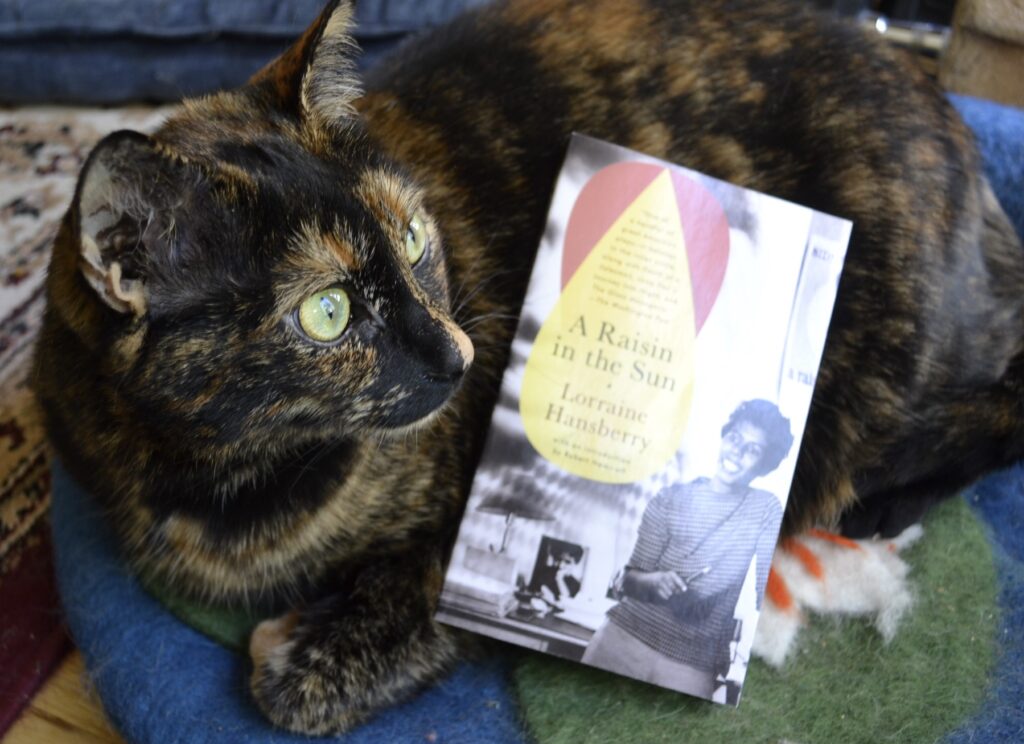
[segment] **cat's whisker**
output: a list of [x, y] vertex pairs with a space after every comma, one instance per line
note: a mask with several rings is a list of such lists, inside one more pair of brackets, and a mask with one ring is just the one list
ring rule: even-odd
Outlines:
[[520, 315], [516, 314], [491, 313], [485, 315], [477, 316], [467, 321], [463, 322], [460, 326], [464, 332], [469, 333], [476, 327], [485, 322], [493, 320], [511, 320], [518, 321]]
[[463, 277], [452, 299], [452, 306], [459, 308], [463, 306], [465, 299], [462, 295], [473, 283], [471, 278], [475, 276], [478, 267], [482, 261], [491, 257], [490, 248], [494, 241], [496, 236], [492, 234], [485, 245], [485, 249], [480, 251], [473, 259], [469, 266], [464, 270], [460, 272]]
[[[504, 288], [506, 285], [511, 283], [511, 278], [508, 282], [490, 283], [480, 283], [465, 297], [463, 301], [452, 313], [453, 317], [458, 318], [466, 309], [470, 307], [470, 303], [484, 290], [498, 290]], [[512, 272], [497, 272], [493, 278], [497, 278], [497, 274], [508, 273]]]
[[484, 320], [497, 319], [511, 319], [518, 320], [520, 316], [518, 313], [504, 313], [495, 311], [490, 313], [485, 313], [466, 319], [465, 324], [474, 324]]
[[331, 439], [326, 439], [316, 449], [312, 457], [308, 459], [296, 476], [290, 487], [287, 490], [285, 495], [289, 496], [300, 481], [303, 475], [311, 469], [331, 448], [334, 443]]
[[[487, 251], [482, 251], [476, 255], [471, 263], [464, 272], [461, 272], [464, 277], [453, 293], [451, 303], [453, 307], [461, 306], [462, 295], [470, 284], [469, 278], [474, 275], [478, 266], [488, 255]], [[489, 247], [493, 239], [493, 235], [487, 245]]]
[[[519, 269], [509, 268], [505, 269], [497, 270], [486, 276], [472, 281], [472, 288], [464, 296], [458, 297], [452, 303], [454, 309], [452, 313], [456, 318], [480, 292], [486, 289], [492, 289], [504, 286], [504, 282], [500, 284], [494, 284], [494, 280], [513, 274], [517, 273]], [[460, 294], [471, 284], [468, 278], [465, 286], [460, 290]]]

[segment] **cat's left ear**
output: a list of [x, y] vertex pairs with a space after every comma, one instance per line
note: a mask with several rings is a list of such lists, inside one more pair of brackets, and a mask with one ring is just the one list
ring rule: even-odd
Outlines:
[[147, 280], [154, 274], [168, 274], [176, 213], [181, 209], [181, 194], [187, 191], [181, 171], [184, 167], [160, 152], [150, 138], [139, 133], [125, 130], [108, 135], [94, 148], [82, 170], [71, 211], [78, 229], [79, 269], [100, 300], [118, 313], [140, 316], [146, 312], [148, 303]]
[[363, 94], [355, 68], [355, 57], [359, 49], [351, 34], [355, 18], [355, 0], [331, 0], [318, 18], [296, 42], [278, 58], [259, 71], [250, 81], [251, 85], [264, 88], [277, 98], [280, 107], [297, 112], [300, 117], [318, 127], [327, 128], [355, 117], [354, 101]]

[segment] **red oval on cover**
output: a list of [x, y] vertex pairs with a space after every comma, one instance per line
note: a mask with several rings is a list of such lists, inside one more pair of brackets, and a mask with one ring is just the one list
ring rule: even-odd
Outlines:
[[[693, 297], [696, 332], [700, 331], [718, 295], [724, 277], [729, 255], [729, 235], [727, 218], [717, 199], [698, 182], [673, 169], [669, 169], [686, 245]], [[655, 164], [634, 162], [624, 162], [611, 165], [594, 174], [580, 192], [569, 217], [563, 253], [561, 285], [563, 289], [585, 258], [623, 213], [666, 168]]]

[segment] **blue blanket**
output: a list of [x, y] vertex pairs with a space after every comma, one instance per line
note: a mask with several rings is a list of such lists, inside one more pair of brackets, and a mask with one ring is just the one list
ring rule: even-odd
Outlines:
[[[79, 490], [59, 467], [54, 467], [52, 517], [60, 590], [71, 630], [111, 720], [128, 741], [143, 744], [222, 744], [226, 742], [274, 742], [278, 744], [309, 742], [309, 738], [272, 731], [245, 692], [246, 660], [183, 624], [141, 588], [117, 555], [114, 539], [94, 502]], [[353, 744], [379, 744], [383, 742], [520, 742], [522, 737], [503, 664], [498, 660], [460, 665], [452, 675], [411, 702], [377, 718], [344, 740]]]

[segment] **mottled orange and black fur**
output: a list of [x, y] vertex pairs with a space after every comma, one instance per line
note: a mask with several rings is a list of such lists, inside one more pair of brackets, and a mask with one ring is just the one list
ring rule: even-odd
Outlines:
[[[297, 45], [241, 89], [189, 102], [153, 136], [118, 132], [102, 142], [90, 157], [54, 250], [34, 379], [53, 441], [64, 464], [105, 505], [134, 566], [209, 602], [266, 604], [282, 614], [254, 634], [252, 687], [257, 702], [276, 724], [309, 733], [343, 730], [437, 677], [456, 656], [455, 635], [432, 620], [445, 557], [481, 447], [549, 198], [570, 132], [580, 131], [853, 220], [855, 229], [786, 517], [788, 532], [845, 519], [850, 531], [894, 530], [928, 501], [1024, 454], [1023, 260], [1021, 246], [982, 176], [969, 133], [937, 90], [899, 54], [790, 3], [728, 0], [521, 0], [498, 3], [410, 44], [361, 83], [352, 72], [351, 2], [335, 0]], [[353, 298], [353, 320], [337, 344], [313, 343], [296, 326], [295, 309], [311, 293], [340, 282]], [[404, 259], [402, 236], [415, 212], [426, 215], [431, 247], [415, 268]]]

